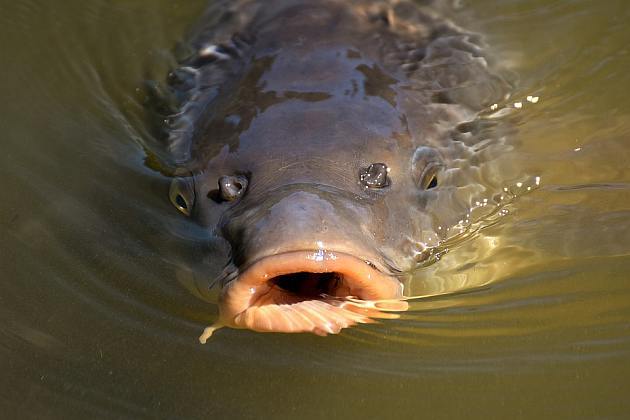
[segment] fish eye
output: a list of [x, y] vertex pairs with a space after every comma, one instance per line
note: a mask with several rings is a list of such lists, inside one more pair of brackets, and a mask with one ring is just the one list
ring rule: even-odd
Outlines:
[[195, 195], [193, 186], [190, 178], [174, 178], [170, 185], [169, 196], [171, 202], [179, 211], [187, 216], [190, 216], [194, 202]]
[[438, 187], [438, 173], [443, 166], [439, 155], [434, 149], [426, 147], [419, 147], [414, 154], [412, 162], [412, 176], [418, 188], [425, 190], [429, 190]]
[[218, 181], [219, 191], [220, 196], [222, 200], [227, 201], [233, 201], [242, 195], [246, 190], [248, 185], [248, 181], [246, 177], [241, 175], [235, 176], [224, 176], [220, 177]]
[[362, 168], [359, 173], [360, 183], [367, 188], [376, 189], [385, 187], [389, 185], [390, 181], [388, 175], [389, 169], [386, 164], [382, 163], [372, 163], [366, 168]]
[[440, 168], [439, 164], [432, 164], [434, 163], [428, 165], [423, 172], [420, 183], [420, 187], [425, 190], [436, 188], [438, 186], [438, 182], [437, 173]]

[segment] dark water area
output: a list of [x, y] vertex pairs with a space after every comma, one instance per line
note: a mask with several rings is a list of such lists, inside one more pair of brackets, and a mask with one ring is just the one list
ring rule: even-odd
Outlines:
[[443, 295], [415, 301], [401, 319], [355, 328], [324, 338], [303, 334], [268, 334], [222, 329], [205, 346], [196, 341], [202, 329], [217, 317], [216, 292], [206, 287], [222, 270], [226, 252], [209, 241], [204, 231], [177, 213], [168, 200], [169, 179], [145, 163], [152, 140], [141, 101], [143, 81], [162, 78], [175, 65], [172, 50], [206, 6], [205, 1], [68, 1], [60, 2], [0, 1], [0, 45], [2, 68], [0, 83], [0, 171], [3, 180], [0, 228], [0, 418], [288, 418], [365, 417], [448, 418], [626, 418], [630, 413], [630, 164], [630, 27], [630, 5], [623, 1], [482, 0], [460, 2], [452, 17], [459, 25], [482, 34], [503, 66], [519, 76], [510, 97], [491, 111], [516, 127], [512, 146], [487, 176], [501, 180], [514, 199], [502, 205], [496, 216], [471, 224], [463, 240], [453, 241], [439, 261], [415, 272], [407, 293], [429, 292]]

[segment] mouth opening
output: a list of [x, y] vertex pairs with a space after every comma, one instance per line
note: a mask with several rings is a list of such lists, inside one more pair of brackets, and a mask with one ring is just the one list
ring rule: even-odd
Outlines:
[[343, 274], [335, 272], [325, 273], [300, 272], [277, 276], [271, 279], [269, 283], [272, 287], [276, 287], [282, 291], [304, 300], [315, 299], [325, 296], [344, 296], [339, 289], [343, 286]]
[[214, 329], [223, 326], [266, 332], [310, 332], [320, 335], [335, 334], [346, 328], [357, 324], [374, 322], [374, 318], [397, 318], [399, 314], [391, 313], [407, 310], [407, 303], [402, 300], [402, 285], [395, 277], [382, 273], [372, 264], [356, 257], [343, 253], [319, 250], [315, 251], [296, 251], [265, 257], [252, 264], [235, 279], [223, 288], [219, 303], [220, 319], [216, 325], [206, 330], [203, 337], [207, 338]]

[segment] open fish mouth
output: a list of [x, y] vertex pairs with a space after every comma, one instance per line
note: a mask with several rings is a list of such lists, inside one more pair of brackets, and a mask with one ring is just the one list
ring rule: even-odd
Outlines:
[[372, 264], [346, 253], [319, 250], [315, 251], [295, 251], [264, 257], [250, 266], [222, 290], [219, 304], [220, 318], [216, 324], [206, 329], [200, 339], [203, 343], [216, 329], [224, 326], [264, 332], [282, 332], [286, 333], [309, 332], [320, 335], [335, 334], [346, 328], [357, 324], [374, 322], [374, 318], [396, 318], [400, 316], [394, 312], [407, 310], [407, 303], [402, 300], [402, 284], [394, 277], [383, 273]]

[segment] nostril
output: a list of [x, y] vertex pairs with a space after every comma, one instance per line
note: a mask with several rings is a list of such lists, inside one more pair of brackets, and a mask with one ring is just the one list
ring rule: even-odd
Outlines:
[[247, 179], [243, 176], [221, 176], [218, 181], [220, 195], [223, 200], [228, 201], [232, 201], [236, 199], [246, 190], [247, 186]]
[[387, 165], [383, 163], [371, 163], [367, 168], [363, 168], [360, 172], [360, 181], [365, 187], [370, 188], [383, 188], [389, 185], [388, 172], [389, 171]]

